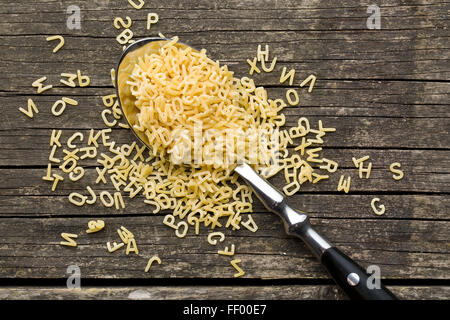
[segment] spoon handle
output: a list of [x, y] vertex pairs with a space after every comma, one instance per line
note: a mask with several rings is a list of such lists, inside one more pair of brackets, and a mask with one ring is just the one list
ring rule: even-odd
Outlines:
[[313, 229], [306, 214], [293, 209], [287, 204], [286, 199], [283, 194], [255, 172], [250, 166], [244, 163], [238, 166], [234, 169], [253, 189], [258, 197], [267, 209], [281, 217], [287, 233], [298, 237], [304, 241], [309, 248], [324, 266], [335, 281], [351, 299], [378, 300], [396, 300], [395, 296], [378, 281], [379, 286], [372, 286], [370, 275], [366, 273], [364, 269], [338, 249], [332, 246], [321, 236]]

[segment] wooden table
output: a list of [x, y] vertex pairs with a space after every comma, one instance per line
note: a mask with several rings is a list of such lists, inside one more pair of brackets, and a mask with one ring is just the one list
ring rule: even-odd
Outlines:
[[[344, 297], [317, 261], [301, 242], [285, 235], [280, 221], [256, 202], [254, 216], [259, 228], [257, 233], [242, 230], [226, 233], [226, 244], [236, 243], [236, 254], [246, 275], [234, 280], [230, 258], [217, 255], [217, 249], [206, 242], [207, 228], [197, 237], [191, 232], [181, 241], [162, 222], [164, 214], [152, 214], [153, 208], [143, 203], [141, 196], [126, 200], [126, 208], [120, 212], [98, 204], [78, 208], [68, 202], [68, 193], [83, 192], [96, 180], [95, 160], [84, 161], [85, 177], [76, 183], [66, 178], [52, 193], [50, 183], [42, 180], [48, 161], [51, 129], [62, 129], [62, 142], [76, 131], [83, 132], [86, 140], [90, 129], [103, 129], [101, 96], [113, 93], [110, 73], [123, 49], [114, 39], [122, 30], [114, 29], [113, 18], [130, 16], [135, 37], [155, 36], [160, 32], [167, 36], [178, 35], [182, 41], [199, 48], [206, 48], [210, 56], [228, 65], [239, 76], [249, 75], [246, 59], [255, 57], [258, 44], [270, 45], [270, 54], [278, 58], [274, 72], [254, 75], [256, 83], [267, 87], [271, 97], [283, 98], [289, 85], [279, 83], [282, 67], [296, 69], [294, 86], [300, 93], [300, 106], [284, 109], [289, 127], [302, 115], [315, 124], [321, 118], [325, 126], [337, 127], [337, 131], [327, 135], [322, 156], [339, 161], [340, 170], [317, 185], [306, 184], [290, 201], [293, 206], [309, 213], [318, 230], [363, 266], [378, 265], [386, 285], [402, 299], [450, 299], [449, 271], [450, 111], [449, 3], [442, 1], [410, 1], [386, 0], [381, 2], [381, 29], [367, 30], [368, 6], [377, 1], [268, 1], [216, 0], [150, 1], [140, 10], [133, 9], [126, 0], [116, 1], [101, 0], [78, 2], [81, 9], [81, 30], [69, 30], [66, 26], [68, 4], [61, 1], [41, 0], [2, 2], [0, 9], [1, 44], [0, 49], [1, 116], [0, 133], [0, 222], [0, 299], [27, 298], [143, 298], [162, 299], [183, 298], [206, 299], [340, 299]], [[138, 242], [139, 256], [107, 252], [106, 241], [118, 240], [116, 230], [121, 224], [133, 231]], [[83, 88], [70, 88], [60, 83], [61, 73], [78, 70], [91, 77], [90, 86]], [[359, 179], [351, 158], [369, 155], [373, 165], [370, 179]], [[51, 115], [51, 106], [64, 95], [78, 100], [79, 106], [69, 106], [61, 117]], [[67, 269], [70, 264], [81, 269], [81, 290], [66, 289]], [[59, 245], [61, 232], [78, 233], [78, 245], [75, 249]], [[86, 236], [87, 221], [101, 218], [107, 223], [104, 231]], [[30, 84], [45, 75], [54, 88], [38, 95]], [[27, 107], [27, 98], [32, 98], [40, 110], [31, 120], [19, 111], [19, 107]], [[353, 177], [349, 194], [336, 191], [340, 174]], [[319, 78], [311, 94], [297, 85], [311, 73]], [[134, 140], [130, 131], [118, 128], [113, 133], [115, 141], [125, 144]], [[376, 216], [369, 205], [374, 196], [380, 198], [387, 210], [383, 216]], [[45, 41], [49, 35], [63, 35], [66, 44], [58, 53], [51, 54], [56, 43]], [[401, 162], [404, 179], [395, 182], [388, 167], [394, 162]], [[145, 274], [146, 260], [157, 253], [164, 262]], [[146, 30], [146, 17], [150, 11], [159, 14], [159, 22]], [[275, 178], [273, 183], [282, 187], [282, 178]]]

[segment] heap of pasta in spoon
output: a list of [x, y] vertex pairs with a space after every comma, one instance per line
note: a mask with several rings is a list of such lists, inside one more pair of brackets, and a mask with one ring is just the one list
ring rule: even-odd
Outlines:
[[298, 126], [287, 130], [279, 130], [285, 124], [285, 116], [279, 113], [286, 105], [282, 99], [270, 100], [264, 87], [256, 87], [254, 81], [246, 77], [240, 79], [233, 77], [232, 71], [207, 57], [205, 49], [198, 51], [179, 43], [176, 38], [169, 41], [158, 41], [152, 42], [126, 55], [118, 71], [118, 89], [125, 116], [135, 132], [151, 149], [151, 165], [134, 172], [135, 185], [141, 187], [147, 203], [155, 205], [158, 209], [173, 209], [173, 215], [182, 219], [187, 215], [189, 224], [195, 224], [197, 235], [200, 221], [212, 228], [224, 225], [239, 229], [240, 213], [252, 212], [251, 188], [239, 182], [237, 174], [232, 173], [233, 166], [242, 160], [254, 166], [264, 177], [269, 177], [284, 169], [288, 184], [284, 190], [288, 194], [296, 193], [304, 181], [313, 181], [313, 168], [297, 154], [288, 157], [287, 146], [293, 143], [292, 139], [306, 136], [310, 130], [309, 121], [304, 118], [299, 119]]

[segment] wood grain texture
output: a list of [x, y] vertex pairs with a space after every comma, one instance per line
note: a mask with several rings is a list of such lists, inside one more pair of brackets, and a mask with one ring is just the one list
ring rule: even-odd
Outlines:
[[[389, 194], [367, 194], [355, 195], [333, 194], [300, 194], [290, 197], [288, 201], [293, 204], [296, 208], [305, 212], [312, 217], [328, 219], [376, 219], [380, 220], [389, 219], [408, 219], [448, 221], [449, 201], [448, 195]], [[132, 200], [124, 198], [126, 208], [118, 211], [114, 208], [106, 208], [97, 201], [95, 204], [79, 208], [69, 203], [67, 195], [13, 195], [0, 197], [0, 207], [1, 213], [0, 218], [19, 217], [55, 217], [76, 216], [80, 217], [93, 216], [104, 217], [112, 215], [152, 215], [154, 207], [143, 203], [144, 198], [139, 196]], [[385, 215], [376, 217], [370, 206], [370, 202], [375, 197], [380, 198], [387, 209]], [[267, 212], [259, 201], [255, 201], [253, 209], [255, 213], [262, 213]], [[81, 194], [87, 194], [86, 189], [78, 190]], [[171, 213], [165, 210], [159, 214]], [[100, 190], [94, 189], [98, 196]]]
[[[326, 284], [298, 284], [304, 279], [328, 279], [328, 275], [300, 241], [285, 235], [279, 219], [267, 213], [259, 201], [254, 204], [254, 217], [260, 229], [255, 235], [246, 230], [226, 231], [225, 246], [235, 242], [247, 278], [286, 281], [283, 285], [257, 286], [250, 284], [214, 287], [215, 280], [232, 279], [234, 272], [227, 257], [217, 256], [217, 249], [206, 242], [207, 229], [197, 237], [190, 231], [184, 242], [175, 237], [172, 230], [162, 224], [163, 214], [152, 215], [153, 206], [144, 205], [142, 197], [125, 199], [126, 209], [118, 211], [96, 204], [79, 208], [69, 204], [67, 197], [70, 192], [86, 193], [86, 185], [93, 185], [96, 177], [94, 160], [82, 161], [87, 176], [75, 183], [66, 180], [52, 193], [50, 184], [42, 180], [48, 160], [51, 129], [63, 129], [62, 142], [75, 132], [83, 132], [86, 141], [90, 129], [103, 129], [101, 96], [114, 93], [109, 74], [123, 50], [114, 38], [122, 31], [113, 28], [114, 17], [131, 16], [136, 39], [163, 33], [167, 36], [179, 35], [182, 41], [199, 48], [206, 48], [211, 57], [229, 65], [238, 77], [248, 75], [247, 58], [255, 57], [257, 44], [267, 44], [278, 61], [273, 72], [254, 75], [256, 84], [267, 86], [270, 97], [283, 98], [289, 86], [278, 81], [283, 67], [296, 69], [294, 85], [300, 95], [300, 106], [285, 108], [287, 128], [304, 115], [316, 126], [320, 118], [326, 127], [336, 127], [337, 131], [326, 136], [322, 156], [339, 161], [340, 171], [319, 184], [302, 186], [302, 192], [290, 198], [290, 205], [308, 213], [319, 231], [364, 266], [379, 264], [384, 278], [413, 282], [389, 287], [403, 299], [449, 299], [450, 125], [450, 98], [449, 3], [444, 1], [418, 0], [412, 1], [386, 0], [381, 3], [381, 30], [366, 30], [368, 1], [228, 0], [203, 0], [147, 1], [144, 10], [135, 10], [125, 1], [96, 0], [81, 2], [82, 30], [66, 29], [66, 3], [47, 0], [27, 1], [21, 0], [0, 6], [0, 112], [0, 233], [0, 280], [59, 279], [64, 283], [68, 264], [80, 265], [84, 279], [167, 279], [200, 278], [211, 282], [208, 286], [140, 286], [102, 288], [90, 287], [77, 291], [57, 288], [23, 287], [0, 288], [0, 299], [122, 299], [135, 298], [168, 299], [202, 298], [217, 299], [344, 299], [343, 294], [334, 286]], [[118, 241], [116, 230], [122, 224], [135, 233], [140, 251], [140, 256], [106, 252], [106, 241]], [[78, 69], [91, 77], [91, 86], [84, 88], [66, 88], [59, 81], [61, 72], [74, 72]], [[369, 155], [373, 165], [371, 179], [359, 179], [351, 158]], [[62, 116], [56, 118], [49, 112], [54, 102], [64, 96], [76, 99], [80, 105], [67, 108]], [[84, 233], [88, 220], [101, 217], [107, 224], [106, 230], [88, 236]], [[77, 249], [59, 246], [61, 232], [79, 233]], [[43, 76], [55, 87], [38, 96], [30, 83]], [[25, 105], [31, 97], [41, 111], [31, 120], [17, 110]], [[341, 173], [352, 177], [351, 193], [338, 193], [336, 187]], [[54, 44], [44, 39], [53, 34], [62, 34], [67, 44], [56, 54], [51, 53]], [[312, 94], [297, 86], [312, 72], [319, 77]], [[128, 130], [114, 129], [112, 136], [117, 143], [129, 143], [135, 140]], [[370, 207], [372, 197], [379, 197], [387, 208], [385, 216], [375, 216]], [[157, 252], [164, 262], [152, 272], [144, 273], [147, 258]], [[388, 166], [393, 162], [401, 162], [406, 177], [399, 181], [393, 180]], [[146, 14], [155, 11], [161, 20], [146, 31]], [[281, 188], [284, 179], [275, 176], [270, 182]], [[111, 185], [93, 186], [96, 191], [113, 189]], [[413, 284], [418, 278], [424, 285]]]
[[[254, 54], [258, 43], [270, 43], [280, 60], [280, 65], [295, 67], [298, 72], [314, 70], [322, 78], [378, 78], [447, 80], [449, 75], [446, 47], [448, 34], [448, 21], [444, 13], [448, 10], [448, 2], [417, 1], [412, 5], [397, 1], [383, 2], [382, 19], [382, 32], [366, 29], [367, 4], [351, 1], [346, 4], [340, 2], [338, 7], [333, 0], [317, 2], [278, 1], [275, 6], [271, 1], [248, 2], [232, 1], [178, 1], [167, 3], [155, 1], [143, 10], [133, 10], [126, 2], [112, 1], [101, 4], [94, 2], [82, 4], [83, 24], [81, 31], [72, 31], [65, 28], [65, 8], [61, 3], [41, 1], [32, 4], [8, 5], [2, 8], [5, 18], [2, 22], [2, 34], [8, 35], [0, 53], [14, 53], [12, 61], [20, 61], [30, 68], [37, 64], [30, 64], [28, 51], [52, 47], [45, 43], [43, 35], [61, 33], [67, 36], [68, 42], [64, 54], [53, 57], [55, 62], [65, 62], [60, 67], [72, 68], [76, 64], [81, 65], [90, 72], [99, 62], [109, 70], [115, 60], [104, 59], [104, 54], [118, 55], [122, 47], [113, 41], [119, 32], [112, 25], [113, 17], [129, 15], [135, 22], [131, 28], [137, 37], [154, 36], [160, 31], [169, 36], [180, 35], [182, 39], [192, 45], [207, 48], [213, 58], [228, 62], [239, 62], [236, 71], [246, 65], [245, 59]], [[159, 13], [160, 21], [153, 30], [146, 30], [145, 16], [149, 11]], [[3, 76], [17, 83], [17, 78], [2, 72]], [[113, 50], [103, 50], [99, 57], [97, 48], [109, 48]], [[42, 7], [39, 11], [32, 9], [38, 5]], [[39, 61], [45, 60], [45, 55], [40, 55]], [[35, 23], [23, 24], [24, 19]]]
[[[173, 230], [164, 225], [162, 216], [105, 217], [105, 229], [97, 233], [87, 235], [85, 231], [90, 218], [7, 218], [1, 219], [0, 232], [4, 235], [0, 251], [0, 278], [64, 278], [67, 267], [72, 264], [80, 266], [83, 278], [215, 278], [231, 278], [235, 272], [230, 263], [232, 258], [218, 255], [216, 251], [235, 243], [236, 253], [233, 258], [242, 259], [241, 267], [246, 271], [245, 278], [270, 279], [327, 278], [326, 272], [299, 240], [285, 234], [280, 220], [272, 214], [263, 213], [253, 215], [259, 229], [257, 233], [252, 233], [244, 228], [238, 231], [224, 230], [226, 240], [215, 247], [206, 241], [209, 230], [200, 227], [200, 234], [196, 236], [191, 226], [185, 239], [176, 238]], [[446, 234], [450, 225], [449, 221], [422, 221], [395, 219], [386, 220], [372, 219], [318, 219], [311, 219], [318, 231], [364, 266], [375, 264], [379, 266], [383, 277], [399, 279], [447, 279], [450, 259]], [[116, 231], [122, 225], [134, 233], [140, 254], [125, 256], [124, 249], [110, 254], [106, 248], [106, 241], [121, 241]], [[62, 232], [78, 234], [78, 247], [66, 247], [59, 244]], [[164, 262], [149, 273], [144, 272], [148, 259], [156, 253]]]
[[[0, 300], [42, 300], [53, 299], [62, 300], [66, 299], [75, 300], [124, 300], [128, 299], [135, 300], [183, 300], [187, 299], [210, 300], [314, 300], [335, 300], [346, 299], [345, 295], [335, 286], [325, 285], [310, 286], [306, 285], [272, 286], [203, 286], [172, 286], [168, 287], [160, 286], [122, 287], [110, 287], [106, 288], [90, 287], [85, 287], [78, 289], [30, 287], [0, 288]], [[411, 299], [431, 300], [448, 299], [450, 295], [450, 288], [438, 286], [431, 287], [421, 286], [389, 286], [390, 290], [398, 297], [404, 300]]]

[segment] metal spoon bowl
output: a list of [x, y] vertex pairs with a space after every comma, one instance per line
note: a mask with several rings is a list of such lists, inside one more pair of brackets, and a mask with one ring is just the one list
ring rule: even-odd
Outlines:
[[[152, 43], [161, 42], [160, 48], [165, 42], [172, 40], [171, 39], [158, 37], [150, 37], [135, 41], [124, 50], [118, 62], [116, 69], [115, 86], [118, 99], [122, 112], [122, 113], [126, 120], [128, 125], [138, 140], [151, 149], [148, 139], [145, 135], [139, 133], [133, 129], [133, 120], [132, 122], [133, 113], [130, 113], [130, 108], [134, 107], [134, 102], [133, 105], [127, 102], [127, 108], [124, 108], [123, 101], [124, 93], [119, 90], [121, 87], [122, 81], [126, 81], [129, 75], [131, 74], [133, 67], [127, 60], [139, 50], [144, 51], [141, 53], [149, 53], [144, 50], [146, 46]], [[177, 44], [180, 46], [190, 47], [195, 50], [196, 49], [186, 44], [178, 42]], [[136, 56], [144, 56], [140, 54]], [[126, 66], [124, 67], [124, 61]]]

